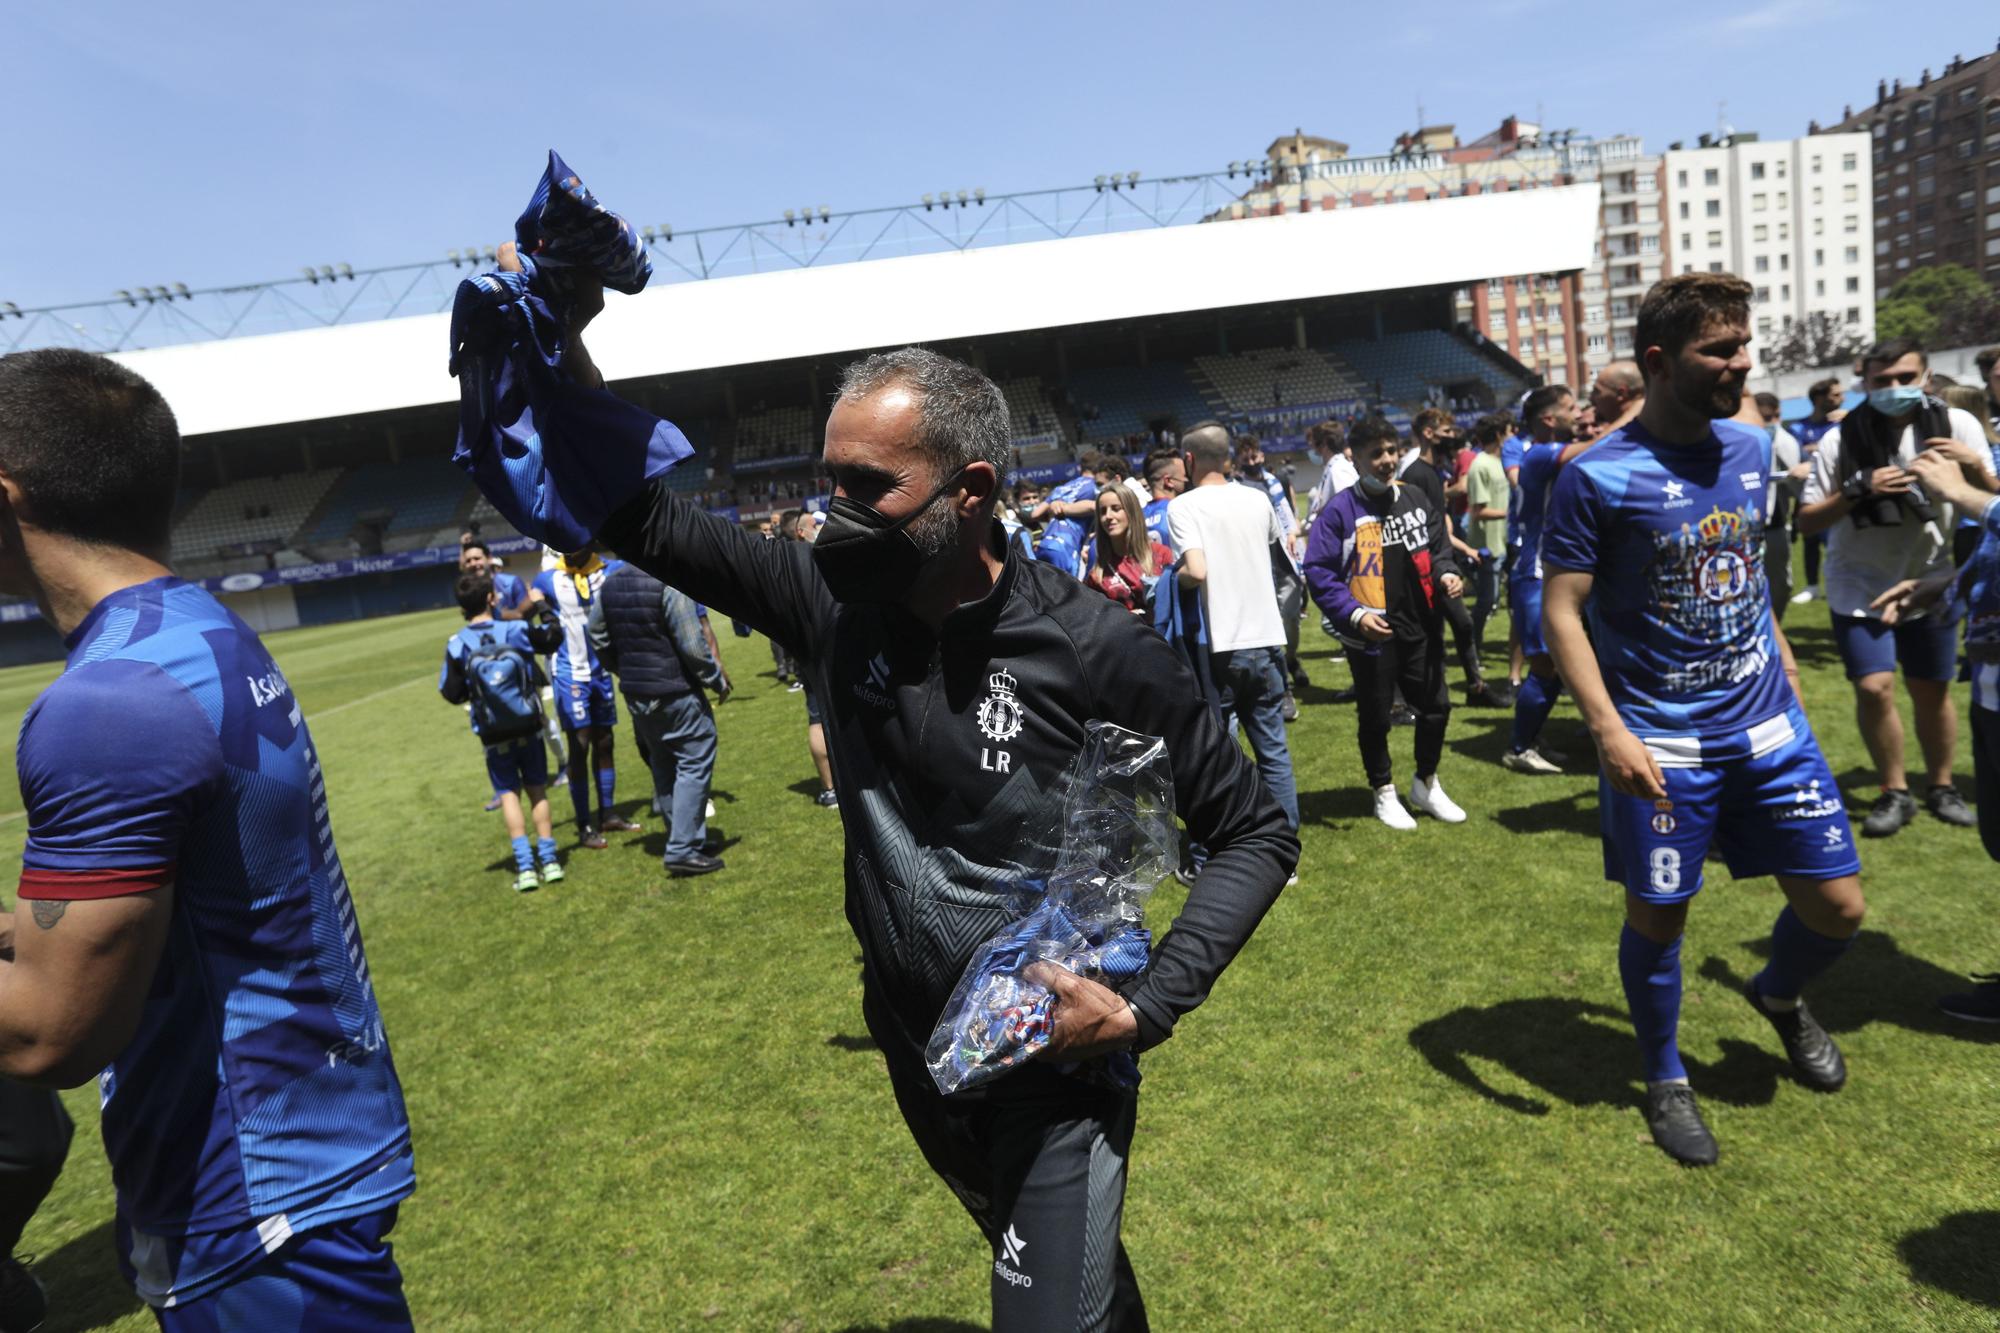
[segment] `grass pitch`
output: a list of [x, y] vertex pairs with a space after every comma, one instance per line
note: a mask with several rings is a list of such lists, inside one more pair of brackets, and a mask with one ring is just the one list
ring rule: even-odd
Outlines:
[[[1950, 1024], [1930, 1004], [1969, 970], [2000, 967], [2000, 897], [1975, 835], [1924, 817], [1891, 842], [1863, 844], [1872, 916], [1858, 946], [1811, 997], [1853, 1069], [1847, 1091], [1818, 1097], [1790, 1080], [1772, 1035], [1733, 990], [1755, 968], [1781, 896], [1768, 880], [1733, 884], [1716, 866], [1691, 916], [1682, 1043], [1723, 1154], [1719, 1168], [1686, 1172], [1649, 1146], [1615, 960], [1620, 897], [1601, 881], [1590, 744], [1565, 704], [1550, 725], [1576, 776], [1536, 779], [1500, 770], [1507, 714], [1457, 710], [1442, 778], [1472, 822], [1396, 835], [1370, 819], [1349, 709], [1325, 700], [1348, 676], [1311, 627], [1304, 715], [1291, 731], [1305, 821], [1302, 876], [1182, 1035], [1148, 1056], [1124, 1231], [1157, 1327], [1991, 1327], [2000, 1313], [2000, 1187], [1994, 1144], [1996, 1033]], [[272, 636], [326, 761], [334, 821], [414, 1124], [419, 1182], [393, 1237], [421, 1329], [956, 1329], [985, 1326], [987, 1257], [976, 1231], [909, 1141], [859, 1017], [856, 947], [843, 918], [838, 815], [815, 807], [801, 701], [776, 685], [764, 641], [722, 637], [739, 695], [721, 708], [716, 799], [728, 870], [693, 882], [661, 877], [659, 819], [604, 853], [571, 850], [566, 884], [515, 896], [507, 847], [464, 716], [431, 689], [454, 613], [430, 613]], [[151, 1328], [114, 1268], [111, 1191], [90, 1088], [68, 1095], [79, 1129], [67, 1172], [25, 1237], [53, 1300], [49, 1330]], [[1816, 727], [1850, 793], [1869, 781], [1821, 604], [1791, 614]], [[54, 671], [0, 672], [0, 712], [17, 717]], [[25, 832], [13, 783], [0, 789], [0, 850], [17, 854]], [[639, 804], [646, 780], [620, 726], [621, 798]], [[1156, 929], [1180, 902], [1171, 882], [1154, 899]], [[1397, 733], [1399, 781], [1408, 782], [1408, 732]]]

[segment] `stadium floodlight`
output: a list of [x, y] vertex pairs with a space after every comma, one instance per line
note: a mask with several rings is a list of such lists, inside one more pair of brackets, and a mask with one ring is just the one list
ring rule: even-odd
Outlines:
[[341, 277], [346, 279], [352, 281], [354, 277], [354, 273], [350, 264], [344, 262], [338, 265], [338, 270]]
[[318, 281], [317, 271], [311, 266], [305, 266], [302, 271], [307, 280], [316, 285]]
[[924, 193], [921, 198], [926, 211], [932, 211], [934, 199], [933, 195], [929, 193]]
[[1107, 178], [1103, 175], [1097, 175], [1094, 179], [1094, 183], [1096, 191], [1102, 194]]
[[964, 190], [957, 191], [957, 202], [961, 208], [967, 206], [968, 200], [968, 192]]
[[986, 195], [983, 187], [975, 187], [972, 192], [975, 201], [978, 205], [983, 207]]
[[498, 258], [497, 247], [488, 246], [485, 251], [485, 257], [488, 262], [497, 262]]
[[1228, 163], [1227, 176], [1234, 179], [1240, 164], [1237, 160], [1233, 160]]
[[790, 209], [783, 210], [783, 217], [787, 224], [788, 228], [795, 225], [796, 215], [794, 210]]
[[126, 289], [120, 289], [114, 292], [115, 297], [122, 300], [129, 305], [135, 305], [135, 302], [130, 291]]
[[673, 238], [673, 230], [669, 224], [658, 224], [658, 229], [663, 241], [670, 242]]
[[656, 234], [654, 228], [650, 225], [641, 228], [641, 235], [646, 244], [651, 245], [655, 239]]
[[321, 279], [329, 283], [335, 280], [335, 270], [329, 265], [322, 265], [319, 271]]
[[821, 204], [818, 209], [820, 221], [824, 224], [830, 221], [830, 210], [827, 205]]
[[453, 267], [458, 268], [461, 256], [459, 249], [453, 248], [447, 251], [447, 256]]
[[1128, 188], [1136, 187], [1141, 177], [1141, 173], [1137, 171], [1132, 171], [1127, 173], [1127, 182]]
[[0, 303], [0, 317], [11, 315], [17, 318], [24, 318], [16, 304], [10, 301]]
[[177, 282], [173, 285], [175, 295], [185, 300], [191, 300], [192, 294], [190, 290], [185, 283]]

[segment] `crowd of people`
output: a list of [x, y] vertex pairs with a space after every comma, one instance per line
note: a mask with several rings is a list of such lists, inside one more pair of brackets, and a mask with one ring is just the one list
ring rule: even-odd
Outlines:
[[[1144, 1301], [1119, 1235], [1137, 1093], [1101, 1063], [1170, 1040], [1298, 875], [1300, 811], [1287, 734], [1308, 683], [1298, 632], [1309, 601], [1340, 646], [1375, 816], [1397, 831], [1469, 818], [1441, 778], [1455, 659], [1468, 703], [1514, 710], [1505, 767], [1531, 777], [1564, 769], [1541, 732], [1558, 694], [1571, 695], [1597, 750], [1604, 875], [1626, 893], [1615, 964], [1631, 1010], [1651, 1137], [1673, 1161], [1706, 1166], [1719, 1157], [1678, 1052], [1682, 934], [1709, 855], [1784, 891], [1765, 966], [1743, 991], [1809, 1088], [1839, 1091], [1848, 1067], [1801, 997], [1848, 950], [1865, 916], [1859, 858], [1842, 794], [1803, 709], [1781, 613], [1823, 594], [1880, 787], [1860, 832], [1886, 838], [1915, 818], [1893, 690], [1899, 669], [1915, 706], [1930, 815], [1979, 830], [2000, 860], [2000, 481], [2000, 348], [1983, 353], [1968, 409], [1936, 397], [1922, 347], [1889, 340], [1859, 358], [1864, 401], [1843, 411], [1838, 384], [1816, 388], [1812, 417], [1787, 427], [1776, 401], [1747, 394], [1750, 284], [1724, 273], [1665, 278], [1639, 308], [1636, 360], [1604, 366], [1584, 399], [1553, 384], [1469, 425], [1429, 407], [1403, 433], [1378, 415], [1311, 427], [1315, 483], [1301, 496], [1252, 438], [1200, 422], [1139, 460], [1095, 453], [1071, 481], [1004, 488], [1011, 450], [1005, 398], [973, 367], [912, 347], [849, 365], [824, 432], [831, 502], [746, 531], [657, 480], [624, 495], [588, 545], [550, 555], [530, 580], [500, 570], [477, 539], [465, 541], [438, 689], [468, 713], [524, 892], [565, 878], [547, 788], [565, 777], [580, 848], [641, 827], [618, 812], [613, 740], [623, 694], [676, 877], [725, 870], [706, 837], [718, 701], [731, 693], [706, 608], [770, 639], [780, 679], [804, 696], [822, 803], [842, 819], [848, 916], [862, 950], [862, 1011], [915, 1144], [990, 1242], [996, 1329], [1144, 1328]], [[22, 725], [19, 760], [29, 828], [19, 900], [0, 950], [0, 1075], [46, 1088], [102, 1076], [104, 1137], [118, 1187], [120, 1259], [164, 1328], [411, 1326], [388, 1235], [415, 1182], [408, 1119], [333, 836], [318, 752], [283, 674], [249, 629], [165, 562], [180, 443], [170, 410], [145, 380], [100, 356], [52, 350], [0, 358], [0, 589], [35, 598], [73, 655]], [[941, 1095], [923, 1052], [968, 955], [1059, 860], [1064, 771], [1097, 722], [1163, 740], [1187, 837], [1185, 906], [1134, 976], [1116, 985], [1047, 968], [1046, 1047], [974, 1097]], [[23, 1169], [14, 1195], [31, 1213], [67, 1148], [69, 1126], [50, 1093], [2, 1082]], [[1977, 815], [1956, 791], [1953, 679], [1970, 677]], [[2000, 1021], [2000, 979], [1940, 1003], [1967, 1021]], [[566, 382], [603, 388], [581, 339], [586, 312], [570, 328]], [[1826, 537], [1798, 598], [1788, 586], [1792, 537]], [[1398, 790], [1390, 742], [1400, 720], [1413, 732], [1412, 782]], [[1485, 634], [1504, 599], [1511, 630], [1489, 676]], [[9, 1259], [0, 1303], [39, 1298]], [[123, 741], [137, 725], [155, 740], [143, 765]]]

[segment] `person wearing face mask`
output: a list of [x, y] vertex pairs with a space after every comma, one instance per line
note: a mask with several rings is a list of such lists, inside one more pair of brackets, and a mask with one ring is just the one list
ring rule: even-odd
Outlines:
[[1861, 371], [1868, 398], [1822, 438], [1795, 520], [1800, 533], [1827, 532], [1823, 579], [1834, 635], [1856, 696], [1858, 724], [1876, 768], [1881, 790], [1862, 826], [1867, 837], [1892, 836], [1914, 818], [1918, 807], [1906, 781], [1904, 728], [1894, 698], [1898, 667], [1910, 694], [1928, 783], [1925, 806], [1951, 826], [1971, 827], [1977, 820], [1953, 784], [1957, 716], [1950, 688], [1956, 674], [1957, 634], [1949, 613], [1912, 613], [1888, 625], [1870, 604], [1905, 578], [1918, 578], [1950, 564], [1951, 509], [1919, 485], [1910, 467], [1919, 450], [1940, 450], [1960, 466], [1969, 482], [1990, 493], [1999, 486], [1978, 420], [1929, 396], [1927, 354], [1911, 339], [1881, 341], [1862, 354]]
[[1451, 708], [1444, 664], [1444, 603], [1460, 593], [1461, 581], [1443, 506], [1429, 490], [1397, 480], [1399, 438], [1394, 427], [1378, 416], [1359, 423], [1351, 435], [1353, 453], [1361, 464], [1356, 484], [1335, 496], [1321, 511], [1309, 535], [1304, 572], [1315, 602], [1330, 620], [1347, 651], [1355, 683], [1360, 750], [1378, 821], [1397, 831], [1414, 830], [1416, 822], [1398, 798], [1388, 744], [1393, 702], [1399, 689], [1415, 712], [1415, 775], [1409, 793], [1411, 806], [1445, 823], [1463, 823], [1467, 815], [1445, 794], [1437, 774]]
[[[819, 702], [845, 829], [846, 914], [862, 950], [862, 1009], [905, 1120], [930, 1166], [950, 1186], [992, 1245], [990, 1286], [994, 1329], [1144, 1328], [1144, 1303], [1118, 1235], [1137, 1096], [1099, 1077], [1104, 1055], [1156, 1046], [1203, 1000], [1281, 890], [1299, 855], [1296, 834], [1171, 647], [1143, 621], [1064, 571], [1010, 549], [992, 512], [1011, 453], [1007, 403], [995, 384], [974, 368], [921, 348], [874, 354], [847, 366], [825, 429], [823, 463], [835, 486], [826, 524], [812, 545], [756, 541], [656, 482], [613, 513], [599, 537], [630, 563], [799, 650], [799, 665]], [[1061, 825], [1064, 774], [1095, 719], [1164, 739], [1171, 757], [1177, 813], [1210, 853], [1173, 927], [1156, 943], [1147, 972], [1118, 991], [1063, 971], [1048, 978], [1056, 997], [1051, 1040], [1038, 1057], [971, 1091], [942, 1097], [923, 1058], [928, 1038], [975, 950], [1019, 909], [1020, 889], [1055, 868], [1058, 852], [1036, 834]]]
[[1735, 879], [1774, 875], [1787, 901], [1772, 930], [1767, 965], [1745, 985], [1745, 999], [1774, 1029], [1799, 1080], [1816, 1091], [1835, 1093], [1848, 1077], [1843, 1057], [1800, 999], [1803, 987], [1844, 955], [1865, 916], [1857, 856], [1841, 794], [1796, 694], [1796, 664], [1772, 614], [1764, 570], [1763, 522], [1771, 464], [1767, 438], [1733, 422], [1749, 372], [1751, 284], [1734, 275], [1691, 271], [1655, 283], [1640, 305], [1634, 339], [1647, 380], [1647, 402], [1635, 420], [1574, 458], [1554, 481], [1542, 544], [1546, 641], [1600, 752], [1599, 807], [1605, 878], [1626, 890], [1617, 964], [1639, 1041], [1646, 1084], [1642, 1107], [1656, 1145], [1684, 1166], [1713, 1165], [1718, 1148], [1698, 1109], [1676, 1041], [1682, 994], [1681, 946], [1689, 904], [1702, 888], [1704, 861], [1717, 852]]
[[1530, 392], [1522, 407], [1523, 428], [1532, 442], [1522, 455], [1517, 484], [1517, 520], [1509, 528], [1515, 551], [1507, 588], [1514, 635], [1526, 666], [1514, 700], [1515, 714], [1510, 747], [1501, 757], [1504, 768], [1534, 776], [1559, 773], [1566, 755], [1540, 745], [1540, 733], [1561, 692], [1561, 681], [1543, 635], [1543, 576], [1541, 544], [1548, 497], [1560, 467], [1572, 456], [1576, 398], [1565, 385], [1544, 385]]

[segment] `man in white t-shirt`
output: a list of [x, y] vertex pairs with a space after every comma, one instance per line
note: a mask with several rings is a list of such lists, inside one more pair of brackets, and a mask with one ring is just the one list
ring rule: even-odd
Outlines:
[[1321, 465], [1319, 480], [1309, 493], [1308, 508], [1301, 528], [1309, 531], [1320, 509], [1339, 492], [1356, 483], [1358, 472], [1349, 456], [1345, 425], [1336, 420], [1327, 420], [1309, 427], [1307, 434], [1308, 448]]
[[1903, 729], [1896, 707], [1894, 681], [1899, 664], [1911, 697], [1929, 784], [1925, 803], [1935, 816], [1952, 825], [1971, 826], [1977, 821], [1952, 783], [1957, 714], [1949, 689], [1956, 673], [1956, 626], [1946, 615], [1935, 612], [1886, 624], [1870, 604], [1902, 580], [1920, 577], [1950, 563], [1952, 513], [1925, 493], [1910, 466], [1920, 450], [1940, 450], [1959, 464], [1968, 482], [1989, 493], [1999, 488], [1981, 425], [1973, 416], [1927, 395], [1928, 356], [1912, 339], [1890, 339], [1862, 354], [1862, 378], [1869, 399], [1821, 439], [1795, 523], [1800, 534], [1828, 533], [1823, 578], [1834, 634], [1857, 697], [1858, 723], [1878, 772], [1881, 790], [1862, 826], [1865, 836], [1889, 837], [1915, 817], [1917, 805], [1907, 786]]
[[1231, 442], [1226, 428], [1210, 421], [1186, 431], [1181, 440], [1191, 487], [1168, 504], [1168, 525], [1174, 549], [1181, 559], [1180, 580], [1201, 590], [1215, 682], [1226, 693], [1225, 708], [1249, 737], [1259, 774], [1295, 829], [1299, 822], [1298, 802], [1283, 718], [1285, 629], [1279, 610], [1273, 570], [1274, 548], [1284, 540], [1277, 513], [1262, 489], [1230, 483]]

